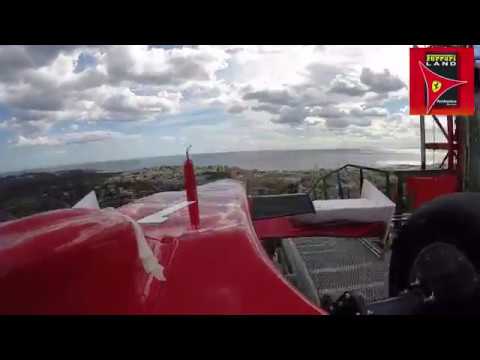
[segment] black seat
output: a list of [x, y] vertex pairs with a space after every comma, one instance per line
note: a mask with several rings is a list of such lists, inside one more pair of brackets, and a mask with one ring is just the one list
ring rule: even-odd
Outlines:
[[252, 204], [252, 216], [253, 220], [267, 219], [280, 217], [316, 213], [312, 202], [308, 194], [302, 193], [297, 193], [295, 194], [269, 195], [255, 196], [251, 196]]

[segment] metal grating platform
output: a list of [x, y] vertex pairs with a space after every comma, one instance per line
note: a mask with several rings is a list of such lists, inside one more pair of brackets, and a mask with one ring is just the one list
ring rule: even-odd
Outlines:
[[[348, 290], [355, 290], [362, 294], [368, 302], [386, 298], [388, 294], [388, 270], [390, 253], [385, 254], [384, 259], [380, 259], [373, 254], [357, 239], [321, 237], [314, 237], [310, 238], [299, 238], [291, 239], [306, 265], [308, 272], [318, 290], [319, 298], [328, 293], [334, 300], [344, 292]], [[373, 239], [363, 239], [368, 241]]]

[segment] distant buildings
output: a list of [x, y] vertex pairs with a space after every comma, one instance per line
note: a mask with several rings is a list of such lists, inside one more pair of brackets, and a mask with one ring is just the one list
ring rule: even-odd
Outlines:
[[[47, 173], [7, 178], [3, 178], [0, 184], [0, 222], [44, 211], [70, 207], [78, 201], [91, 190], [95, 190], [101, 207], [119, 207], [136, 200], [159, 192], [184, 190], [183, 166], [160, 166], [141, 170], [118, 173], [79, 172], [75, 171], [53, 174]], [[220, 166], [195, 167], [198, 186], [220, 179], [231, 178], [244, 183], [248, 195], [269, 195], [286, 193], [309, 192], [313, 184], [312, 179], [325, 174], [326, 170], [308, 171], [279, 171], [247, 170], [236, 167]], [[342, 188], [346, 196], [358, 197], [360, 192], [359, 177], [357, 173], [344, 173], [342, 177]], [[332, 178], [329, 182], [326, 190], [328, 198], [337, 198], [338, 194], [336, 179]], [[372, 181], [378, 185], [381, 190], [384, 185], [384, 178], [373, 178]], [[316, 188], [316, 192], [319, 197], [323, 197], [324, 193], [323, 184], [319, 184]]]

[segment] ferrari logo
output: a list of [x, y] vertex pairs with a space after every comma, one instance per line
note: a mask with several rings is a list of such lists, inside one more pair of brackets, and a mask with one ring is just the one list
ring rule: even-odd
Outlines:
[[438, 81], [437, 82], [436, 80], [432, 82], [432, 92], [434, 93], [438, 92], [441, 88], [442, 87], [442, 83]]
[[426, 115], [437, 114], [442, 115], [467, 116], [475, 114], [475, 88], [474, 76], [475, 62], [474, 58], [475, 52], [473, 46], [466, 47], [459, 45], [445, 46], [425, 45], [425, 47], [415, 47], [410, 49], [410, 80], [409, 87], [410, 115]]
[[428, 90], [426, 98], [426, 113], [429, 114], [435, 104], [440, 97], [446, 92], [451, 89], [467, 83], [465, 80], [461, 80], [451, 79], [440, 75], [436, 73], [426, 66], [422, 61], [418, 61], [419, 66], [421, 71], [426, 85], [430, 83], [431, 87]]

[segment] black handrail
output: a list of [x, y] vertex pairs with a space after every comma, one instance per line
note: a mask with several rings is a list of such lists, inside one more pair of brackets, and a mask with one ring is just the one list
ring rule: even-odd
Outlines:
[[[326, 200], [328, 196], [327, 189], [327, 178], [337, 173], [337, 181], [340, 182], [340, 177], [339, 172], [347, 168], [355, 168], [360, 170], [360, 189], [362, 188], [364, 179], [363, 172], [364, 170], [376, 172], [381, 173], [385, 175], [387, 196], [389, 197], [390, 182], [390, 178], [391, 172], [387, 170], [379, 169], [366, 166], [351, 164], [347, 164], [335, 170], [329, 172], [323, 176], [318, 178], [313, 183], [311, 188], [308, 192], [308, 194], [313, 194], [316, 199], [316, 194], [315, 190], [320, 181], [324, 182], [323, 183], [323, 187], [324, 197]], [[341, 192], [343, 196], [343, 188]], [[341, 188], [341, 183], [339, 188]]]

